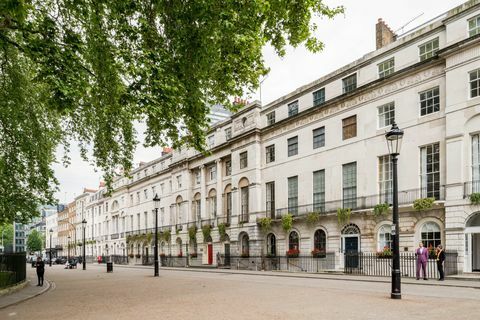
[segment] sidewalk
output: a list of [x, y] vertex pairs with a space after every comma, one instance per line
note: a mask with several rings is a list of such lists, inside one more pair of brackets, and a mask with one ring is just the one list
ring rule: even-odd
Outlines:
[[[297, 272], [275, 271], [260, 271], [240, 270], [224, 269], [202, 268], [198, 267], [190, 268], [160, 267], [160, 274], [162, 270], [197, 272], [211, 273], [234, 274], [258, 276], [286, 277], [293, 278], [303, 278], [323, 280], [353, 281], [368, 282], [390, 283], [391, 279], [388, 277], [378, 277], [340, 274], [318, 273], [305, 273]], [[463, 279], [456, 277], [450, 280], [448, 276], [445, 281], [438, 281], [437, 279], [421, 280], [417, 280], [413, 278], [401, 278], [402, 284], [438, 286], [447, 287], [473, 288], [480, 289], [480, 281], [473, 281], [469, 279]], [[115, 272], [115, 268], [128, 268], [149, 269], [153, 269], [153, 266], [131, 265], [117, 265], [119, 264], [113, 266], [113, 272]], [[104, 267], [106, 271], [106, 266], [102, 264], [93, 264], [93, 266], [100, 267]]]
[[27, 286], [13, 293], [2, 296], [0, 296], [0, 309], [2, 309], [15, 304], [19, 303], [37, 296], [49, 290], [52, 284], [48, 281], [44, 279], [44, 285], [41, 287], [37, 286], [37, 281], [36, 277], [29, 275], [27, 279], [28, 283]]

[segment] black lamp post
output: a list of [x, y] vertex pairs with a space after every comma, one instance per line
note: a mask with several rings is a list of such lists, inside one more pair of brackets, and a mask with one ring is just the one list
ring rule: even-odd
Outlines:
[[68, 238], [68, 245], [67, 243], [68, 249], [68, 261], [70, 261], [70, 249], [71, 245], [70, 240], [71, 240], [71, 236], [70, 235], [66, 238]]
[[83, 242], [82, 246], [83, 250], [83, 270], [86, 270], [86, 265], [85, 246], [85, 229], [87, 222], [84, 218], [82, 221], [83, 231]]
[[393, 215], [392, 236], [393, 254], [392, 277], [391, 299], [401, 299], [401, 279], [400, 266], [399, 243], [399, 233], [398, 198], [398, 188], [397, 165], [397, 158], [400, 153], [401, 146], [403, 135], [403, 130], [399, 129], [395, 122], [394, 122], [390, 131], [386, 133], [385, 137], [386, 137], [388, 148], [392, 163], [393, 183]]
[[155, 236], [154, 257], [154, 277], [158, 277], [159, 275], [159, 264], [158, 243], [158, 210], [160, 203], [160, 199], [156, 193], [153, 199], [155, 207]]
[[50, 246], [49, 250], [50, 254], [50, 260], [49, 265], [51, 268], [52, 264], [52, 239], [53, 229], [50, 229], [49, 231], [50, 239], [50, 243], [49, 247]]

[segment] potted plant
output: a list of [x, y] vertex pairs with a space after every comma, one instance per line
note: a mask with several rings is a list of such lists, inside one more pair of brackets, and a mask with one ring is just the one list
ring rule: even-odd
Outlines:
[[271, 230], [272, 219], [268, 217], [262, 217], [264, 218], [260, 218], [257, 220], [257, 224], [259, 225], [262, 232], [266, 233]]
[[196, 240], [197, 227], [195, 225], [188, 227], [188, 233], [190, 241], [195, 242], [193, 241], [197, 241]]
[[416, 199], [413, 204], [414, 209], [418, 211], [423, 211], [432, 208], [435, 198], [419, 198], [421, 199]]
[[137, 260], [138, 259], [142, 257], [141, 256], [138, 252], [136, 255]]
[[160, 253], [160, 255], [158, 255], [162, 258], [165, 258], [166, 257], [165, 253]]
[[227, 237], [226, 230], [226, 225], [225, 223], [222, 223], [218, 224], [218, 230], [220, 238], [220, 241], [225, 241]]
[[388, 214], [389, 210], [389, 205], [388, 203], [384, 203], [382, 204], [378, 204], [374, 206], [373, 211], [375, 217], [380, 217], [380, 216]]
[[298, 258], [300, 253], [300, 250], [296, 249], [290, 249], [286, 252], [286, 256], [289, 258]]
[[326, 256], [326, 250], [323, 248], [315, 248], [311, 253], [314, 258], [325, 258]]
[[390, 247], [388, 246], [384, 246], [383, 250], [376, 253], [377, 258], [390, 259], [393, 257], [393, 253]]
[[306, 222], [308, 226], [313, 226], [317, 224], [320, 220], [320, 214], [317, 212], [311, 212], [307, 214], [306, 218]]
[[206, 239], [210, 237], [211, 233], [211, 225], [207, 224], [207, 225], [202, 226], [202, 232], [204, 241], [204, 243]]
[[195, 252], [196, 253], [192, 253], [190, 254], [190, 258], [197, 258], [198, 256], [199, 255]]
[[133, 258], [134, 256], [133, 252], [132, 254], [131, 252], [128, 256], [130, 257], [128, 258]]
[[244, 252], [240, 254], [241, 258], [249, 258], [249, 252]]
[[351, 209], [349, 208], [338, 208], [337, 211], [337, 216], [338, 222], [340, 225], [349, 223], [351, 214]]
[[286, 233], [292, 229], [293, 223], [293, 215], [289, 213], [285, 214], [287, 215], [282, 216], [281, 223], [282, 221], [282, 228]]
[[183, 252], [179, 252], [181, 253], [178, 253], [177, 257], [180, 258], [184, 257], [183, 256]]
[[472, 193], [469, 198], [471, 203], [471, 204], [475, 205], [479, 205], [480, 203], [480, 193]]

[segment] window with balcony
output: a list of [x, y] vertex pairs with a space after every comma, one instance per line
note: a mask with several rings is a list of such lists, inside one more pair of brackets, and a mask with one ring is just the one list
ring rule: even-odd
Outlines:
[[480, 15], [468, 20], [468, 29], [469, 35], [470, 37], [480, 33]]
[[321, 170], [313, 172], [313, 210], [317, 212], [324, 212], [325, 208], [325, 172], [324, 170]]
[[438, 200], [440, 197], [440, 148], [439, 143], [435, 143], [420, 148], [421, 162], [421, 185], [422, 197], [434, 198]]
[[248, 165], [248, 155], [246, 151], [241, 153], [240, 154], [240, 169], [246, 168]]
[[420, 99], [420, 115], [422, 116], [437, 112], [440, 110], [440, 106], [439, 87], [437, 87], [419, 93]]
[[288, 146], [288, 157], [293, 156], [298, 154], [298, 136], [297, 136], [290, 138], [287, 140]]
[[295, 115], [298, 114], [298, 101], [295, 101], [289, 104], [288, 105], [288, 116], [290, 117]]
[[392, 204], [392, 183], [393, 179], [391, 159], [390, 155], [379, 156], [378, 179], [380, 198], [380, 203], [385, 203]]
[[349, 117], [342, 120], [343, 134], [343, 140], [349, 139], [357, 136], [357, 119], [356, 115], [353, 116]]
[[270, 145], [265, 148], [266, 150], [266, 163], [270, 163], [275, 161], [275, 145]]
[[381, 128], [387, 127], [392, 125], [395, 119], [395, 104], [394, 102], [390, 102], [377, 108], [378, 112], [378, 127]]
[[342, 78], [342, 83], [343, 93], [348, 93], [356, 89], [357, 87], [357, 75], [355, 74], [352, 75], [347, 77], [343, 79]]
[[325, 127], [321, 127], [313, 130], [313, 149], [314, 149], [326, 146], [325, 145]]
[[388, 60], [380, 63], [378, 65], [378, 70], [379, 78], [382, 78], [394, 73], [395, 63], [395, 62], [394, 58], [392, 58]]
[[478, 69], [471, 72], [469, 72], [470, 95], [470, 98], [480, 97], [480, 69]]
[[275, 111], [273, 111], [271, 112], [267, 114], [266, 113], [267, 122], [267, 126], [269, 126], [275, 124]]
[[357, 177], [356, 172], [357, 174], [356, 162], [352, 162], [354, 163], [344, 164], [342, 168], [343, 174], [343, 208], [348, 208], [352, 209], [356, 208], [357, 188]]
[[313, 93], [313, 106], [317, 106], [323, 104], [325, 101], [325, 88], [323, 88], [318, 90], [314, 92]]
[[288, 212], [294, 215], [298, 214], [298, 176], [296, 176], [288, 178]]
[[472, 185], [472, 192], [476, 192], [474, 193], [480, 192], [480, 134], [476, 134], [472, 136]]
[[429, 41], [419, 46], [419, 51], [420, 61], [423, 61], [430, 58], [434, 56], [439, 49], [439, 38], [435, 38], [435, 39]]
[[273, 182], [268, 182], [270, 183], [266, 183], [266, 205], [267, 217], [269, 217], [273, 219], [275, 218], [275, 183]]

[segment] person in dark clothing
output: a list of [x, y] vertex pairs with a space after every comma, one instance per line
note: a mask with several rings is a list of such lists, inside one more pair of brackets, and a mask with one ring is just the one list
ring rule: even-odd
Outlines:
[[443, 249], [442, 245], [438, 245], [437, 248], [436, 252], [436, 256], [437, 268], [440, 276], [439, 281], [443, 281], [444, 279], [444, 269], [445, 253]]
[[38, 286], [43, 286], [44, 276], [45, 269], [45, 265], [41, 258], [39, 256], [37, 259], [36, 266], [36, 270], [38, 281], [37, 287]]

